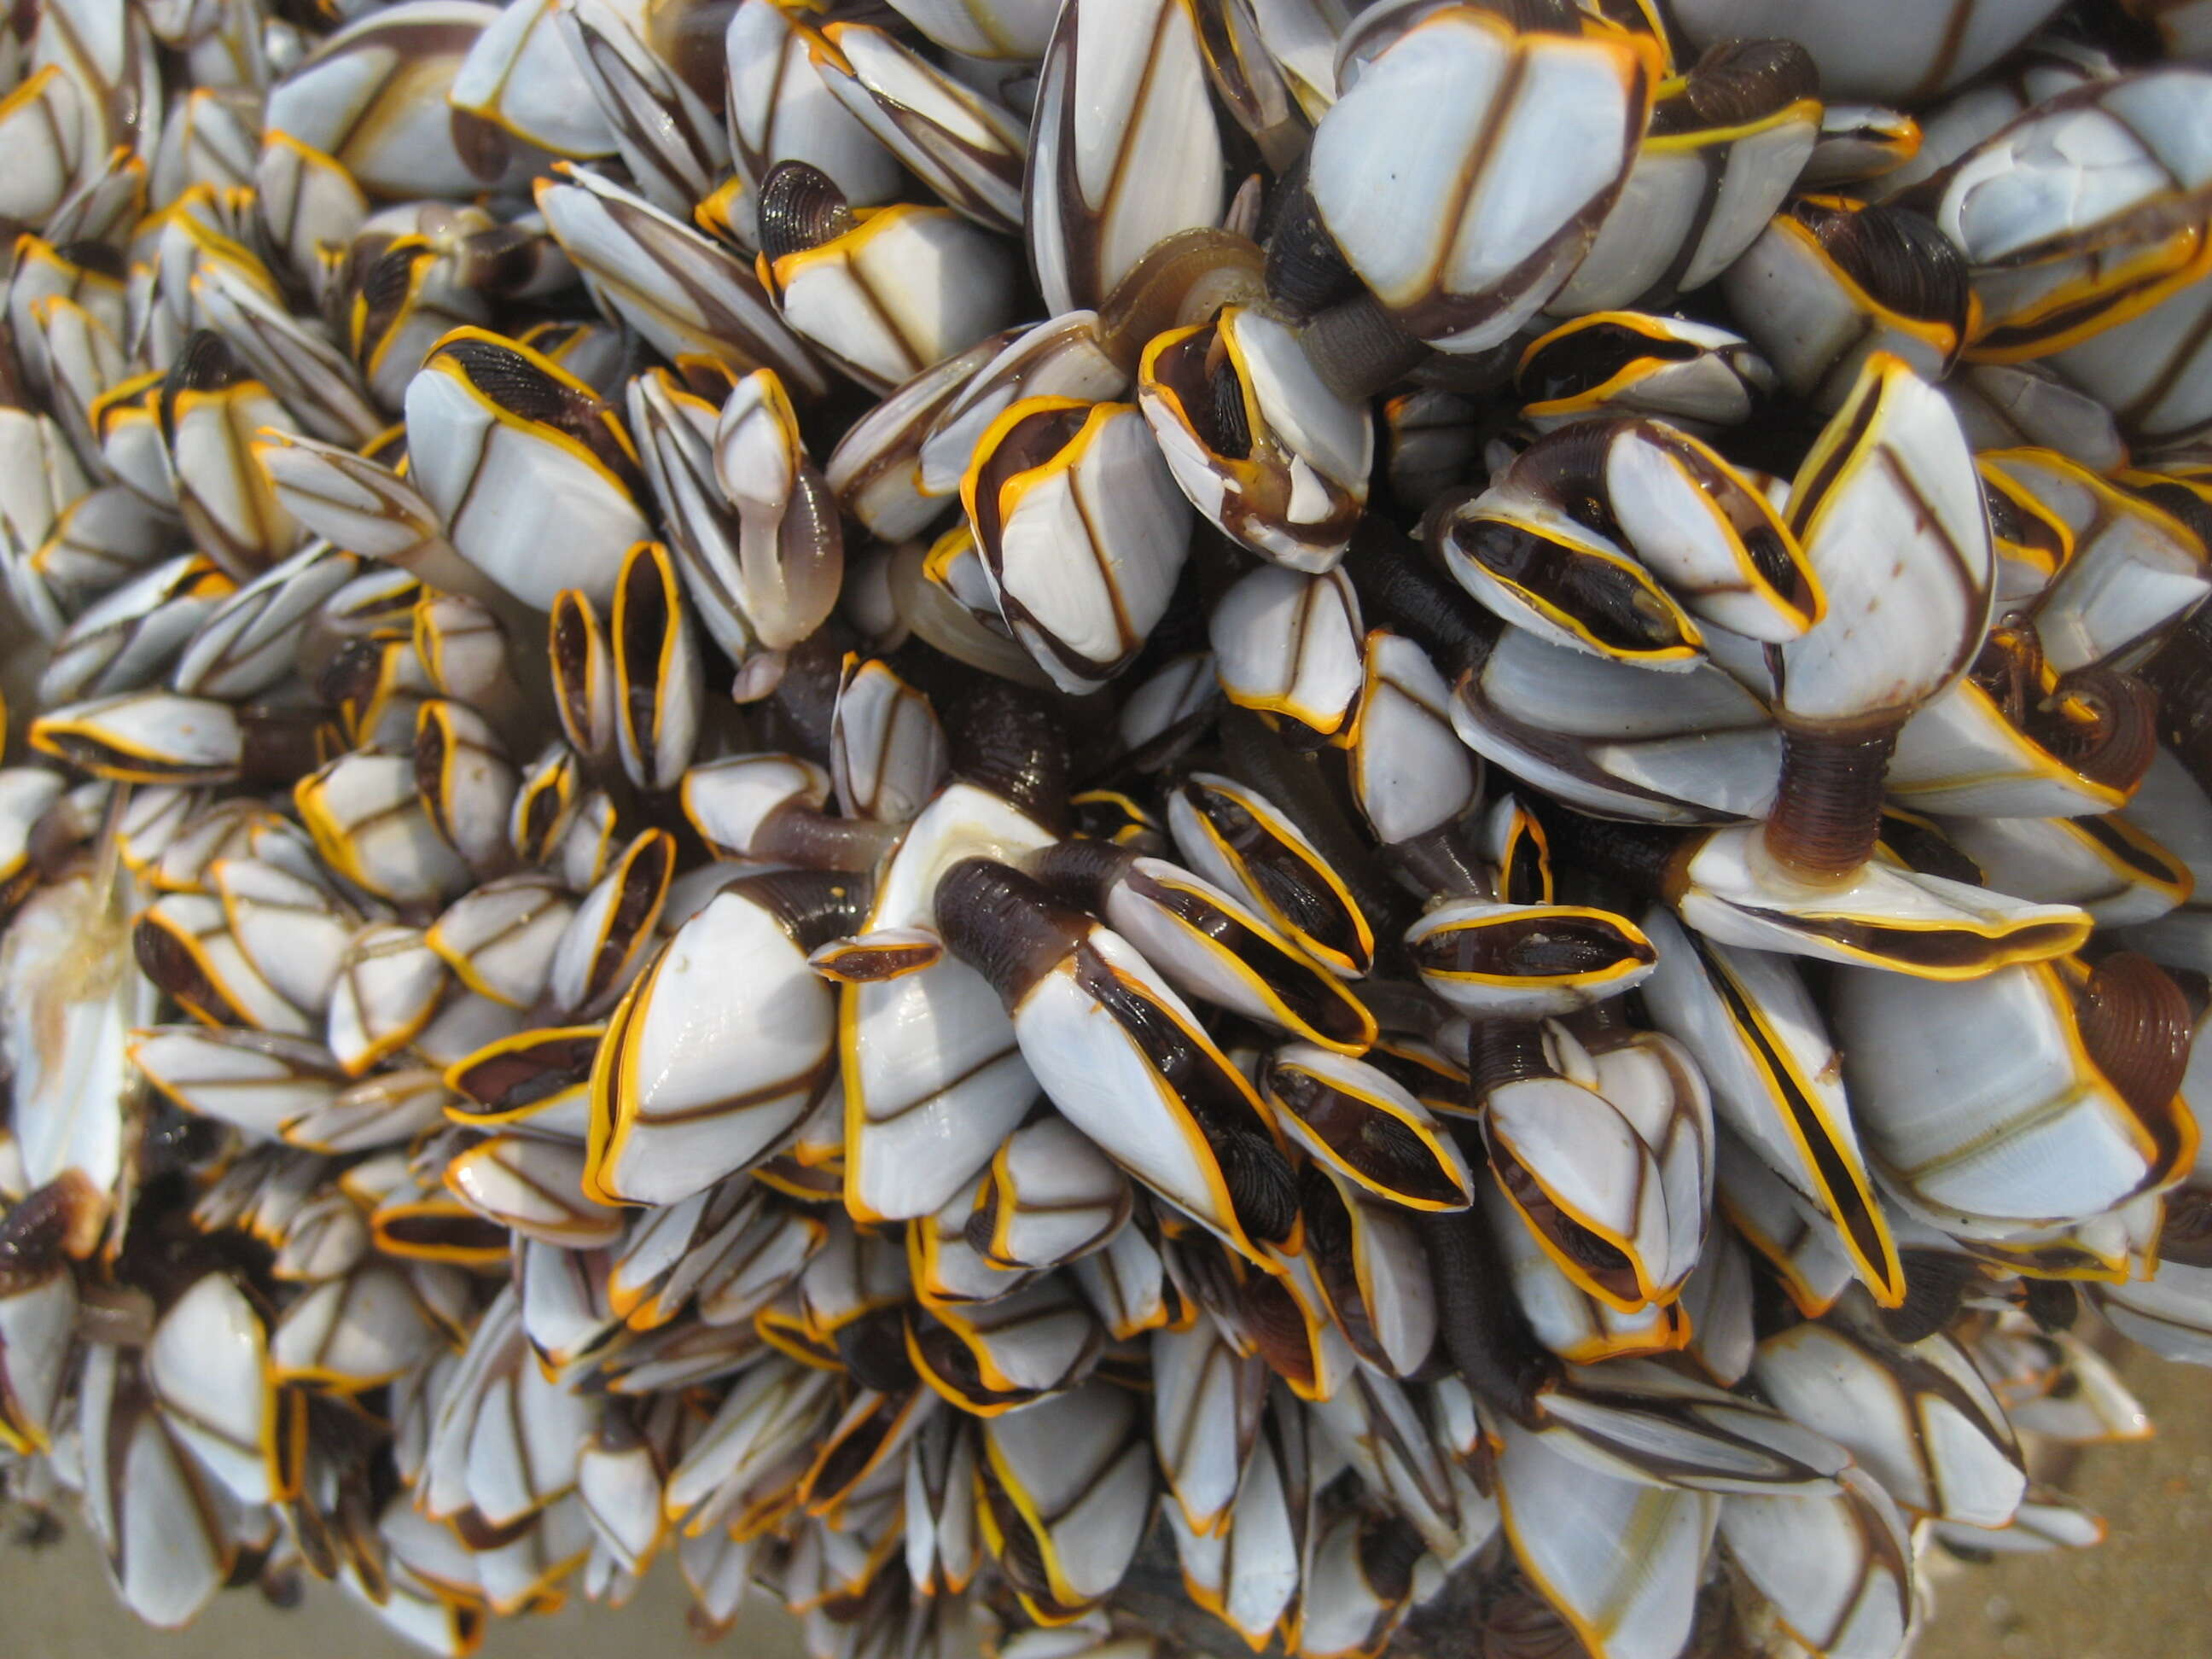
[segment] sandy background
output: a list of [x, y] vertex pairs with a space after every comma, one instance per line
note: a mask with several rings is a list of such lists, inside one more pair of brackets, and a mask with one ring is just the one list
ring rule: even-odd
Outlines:
[[[2089, 1449], [2067, 1485], [2111, 1521], [2112, 1538], [2094, 1551], [2009, 1559], [1942, 1575], [1939, 1617], [1918, 1650], [1918, 1659], [2199, 1659], [2212, 1655], [2212, 1373], [2133, 1355], [2124, 1370], [2162, 1431], [2148, 1443]], [[0, 1542], [0, 1654], [6, 1659], [403, 1659], [414, 1653], [342, 1593], [319, 1584], [299, 1610], [280, 1614], [248, 1593], [225, 1595], [186, 1632], [149, 1632], [115, 1609], [85, 1532], [75, 1526], [60, 1543], [33, 1551]], [[616, 1613], [577, 1601], [556, 1618], [495, 1622], [482, 1651], [486, 1659], [601, 1659], [608, 1655], [679, 1656], [692, 1645], [681, 1581], [664, 1561], [629, 1608]], [[752, 1659], [799, 1659], [794, 1623], [763, 1600], [721, 1649]]]

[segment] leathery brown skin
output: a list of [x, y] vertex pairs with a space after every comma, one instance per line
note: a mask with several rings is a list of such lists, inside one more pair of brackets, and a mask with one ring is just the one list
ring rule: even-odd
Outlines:
[[0, 787], [0, 1480], [9, 1498], [86, 1524], [136, 1614], [175, 1626], [226, 1587], [333, 1580], [435, 1653], [577, 1593], [618, 1606], [665, 1551], [712, 1635], [782, 1603], [817, 1659], [1133, 1659], [1273, 1650], [1304, 1658], [1899, 1653], [1925, 1605], [1917, 1560], [2087, 1546], [2103, 1523], [2027, 1474], [2026, 1447], [2148, 1433], [2081, 1315], [2178, 1360], [2212, 1364], [2212, 1052], [2195, 1043], [2212, 1000], [2212, 402], [2203, 6], [1942, 0], [1873, 24], [1857, 0], [510, 0], [303, 9], [257, 0], [43, 0], [1, 24], [0, 623], [9, 720]]

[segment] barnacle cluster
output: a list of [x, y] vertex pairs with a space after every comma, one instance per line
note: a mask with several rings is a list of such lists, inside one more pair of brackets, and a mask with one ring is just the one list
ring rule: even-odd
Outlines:
[[2149, 1431], [2099, 1343], [2212, 1364], [2212, 1051], [2191, 1060], [2212, 983], [2212, 3], [2133, 0], [21, 0], [0, 25], [0, 213], [16, 232], [0, 306], [0, 536], [11, 760], [0, 773], [0, 1478], [16, 1503], [82, 1512], [135, 1613], [173, 1626], [226, 1586], [332, 1578], [436, 1653], [574, 1593], [617, 1604], [672, 1554], [710, 1633], [780, 1601], [826, 1659], [1133, 1659], [1190, 1651], [1620, 1659], [1900, 1653], [1922, 1612], [1918, 1560], [2094, 1543], [2102, 1523], [2030, 1477], [2022, 1436], [2086, 1443]]

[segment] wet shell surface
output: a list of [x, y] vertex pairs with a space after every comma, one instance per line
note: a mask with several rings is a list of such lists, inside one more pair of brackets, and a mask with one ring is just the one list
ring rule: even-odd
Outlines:
[[1929, 1618], [1929, 1560], [2087, 1547], [2105, 1527], [2047, 1481], [2051, 1449], [2148, 1436], [2111, 1346], [2212, 1363], [2212, 5], [2166, 0], [36, 0], [0, 26], [0, 1504], [88, 1529], [133, 1614], [173, 1629], [226, 1589], [337, 1582], [411, 1644], [460, 1659], [493, 1620], [627, 1599], [666, 1555], [707, 1638], [790, 1610], [814, 1659], [1146, 1659], [1249, 1650], [1297, 1659], [1900, 1659]]

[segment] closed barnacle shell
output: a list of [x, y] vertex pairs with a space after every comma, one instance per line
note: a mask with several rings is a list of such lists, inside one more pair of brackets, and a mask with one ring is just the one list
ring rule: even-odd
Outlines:
[[[1877, 1195], [1853, 1119], [1837, 1049], [1796, 968], [1787, 957], [1700, 939], [1656, 909], [1646, 919], [1659, 951], [1659, 969], [1644, 988], [1645, 1002], [1656, 1024], [1685, 1045], [1707, 1080], [1719, 1117], [1806, 1204], [1830, 1223], [1835, 1250], [1884, 1307], [1899, 1305], [1905, 1291], [1897, 1246]], [[1748, 1231], [1778, 1249], [1786, 1247], [1787, 1206], [1764, 1200], [1763, 1188], [1753, 1188], [1747, 1200], [1777, 1218]]]
[[[158, 514], [173, 513], [179, 502], [175, 481], [160, 420], [161, 392], [167, 374], [152, 371], [126, 379], [101, 394], [88, 410], [88, 421], [99, 442], [102, 465], [145, 506]], [[27, 341], [39, 338], [35, 327], [25, 325], [18, 336]]]
[[[1646, 1486], [1596, 1471], [1564, 1454], [1545, 1438], [1508, 1426], [1498, 1466], [1498, 1502], [1504, 1531], [1514, 1557], [1587, 1649], [1620, 1659], [1653, 1659], [1674, 1650], [1691, 1633], [1698, 1576], [1723, 1502], [1714, 1494]], [[1650, 1542], [1632, 1558], [1596, 1543], [1630, 1526]]]
[[446, 97], [453, 107], [497, 127], [530, 147], [556, 155], [586, 157], [609, 154], [617, 148], [616, 132], [596, 101], [592, 83], [570, 49], [559, 22], [560, 0], [527, 0], [505, 8], [468, 48]]
[[14, 240], [14, 265], [5, 284], [5, 307], [9, 322], [17, 338], [21, 371], [27, 392], [42, 398], [52, 391], [51, 367], [33, 315], [33, 306], [52, 297], [70, 301], [98, 317], [108, 331], [120, 336], [126, 328], [124, 283], [113, 251], [98, 244], [63, 247], [27, 232]]
[[2045, 360], [2061, 380], [2107, 407], [2128, 441], [2151, 449], [2194, 440], [2212, 424], [2212, 357], [2207, 355], [2208, 334], [2212, 334], [2212, 274], [2200, 277], [2154, 306]]
[[1674, 1300], [1703, 1248], [1711, 1182], [1712, 1111], [1703, 1078], [1685, 1051], [1662, 1035], [1637, 1033], [1590, 1054], [1558, 1027], [1511, 1026], [1492, 1021], [1479, 1028], [1474, 1061], [1484, 1104], [1483, 1131], [1496, 1181], [1555, 1263], [1577, 1286], [1619, 1313], [1633, 1314], [1644, 1304]]
[[948, 760], [945, 736], [928, 696], [905, 682], [885, 661], [848, 657], [842, 669], [831, 730], [830, 771], [841, 806], [848, 814], [902, 823], [916, 815], [940, 785]]
[[1302, 1209], [1314, 1275], [1333, 1321], [1347, 1346], [1362, 1362], [1397, 1377], [1409, 1377], [1425, 1368], [1436, 1340], [1437, 1316], [1427, 1255], [1413, 1224], [1399, 1206], [1336, 1174], [1310, 1166], [1301, 1173]]
[[672, 878], [677, 854], [675, 838], [667, 831], [650, 828], [632, 837], [584, 895], [554, 950], [542, 1006], [568, 1018], [588, 1019], [604, 1015], [640, 969], [656, 943], [655, 926]]
[[494, 878], [456, 900], [428, 930], [426, 940], [471, 990], [517, 1010], [531, 1008], [544, 993], [555, 945], [574, 908], [560, 884], [534, 872]]
[[[1660, 56], [1653, 40], [1580, 18], [1559, 29], [1518, 29], [1504, 17], [1472, 6], [1445, 6], [1420, 15], [1367, 61], [1317, 126], [1308, 163], [1308, 185], [1328, 235], [1398, 324], [1443, 349], [1467, 354], [1502, 343], [1558, 294], [1589, 249], [1630, 174], [1647, 125]], [[1550, 159], [1542, 204], [1507, 207], [1504, 180], [1538, 155]], [[1407, 164], [1378, 175], [1376, 156], [1412, 149]], [[1417, 238], [1404, 234], [1407, 224], [1429, 228]]]
[[1055, 1267], [1103, 1247], [1131, 1216], [1133, 1190], [1120, 1170], [1066, 1121], [1048, 1115], [1015, 1131], [992, 1158], [967, 1224], [971, 1243], [994, 1265], [1037, 1269]]
[[231, 351], [216, 335], [201, 331], [189, 340], [161, 385], [157, 404], [161, 428], [179, 486], [178, 506], [195, 541], [210, 557], [240, 580], [247, 580], [289, 555], [300, 538], [298, 526], [279, 503], [264, 472], [253, 459], [248, 434], [289, 416], [259, 382], [247, 377]]
[[1704, 46], [1716, 40], [1774, 34], [1790, 35], [1805, 43], [1820, 68], [1823, 85], [1832, 95], [1915, 104], [1956, 85], [2000, 58], [2037, 29], [2056, 8], [2039, 0], [1947, 0], [1928, 7], [1898, 6], [1873, 15], [1838, 4], [1791, 5], [1781, 0], [1687, 0], [1677, 21], [1692, 43]]
[[358, 930], [346, 950], [328, 999], [325, 1041], [348, 1076], [360, 1077], [416, 1040], [433, 1017], [450, 973], [416, 928], [392, 922], [374, 922]]
[[[2187, 1005], [2166, 974], [2142, 957], [2123, 953], [2106, 958], [2092, 974], [2069, 963], [2028, 963], [1951, 987], [1917, 986], [1914, 998], [1895, 997], [1892, 975], [1849, 972], [1838, 982], [1837, 1018], [1856, 1114], [1888, 1182], [1913, 1201], [1942, 1216], [1953, 1231], [2003, 1232], [2085, 1219], [2172, 1182], [2193, 1159], [2194, 1124], [2175, 1099], [2190, 1038]], [[1925, 1033], [1951, 1032], [1945, 1043], [1930, 1048]], [[1866, 1046], [1877, 1019], [1884, 1039]]]
[[647, 527], [638, 506], [635, 452], [616, 413], [588, 387], [534, 352], [477, 329], [461, 329], [444, 338], [409, 385], [410, 481], [441, 516], [452, 544], [472, 566], [533, 609], [549, 608], [560, 591], [574, 586], [602, 603], [611, 597], [623, 551], [646, 537]]
[[501, 588], [465, 561], [445, 538], [439, 514], [410, 484], [369, 457], [291, 434], [264, 428], [254, 434], [255, 456], [268, 475], [278, 504], [315, 535], [326, 537], [351, 556], [383, 560], [439, 588], [483, 599], [503, 594]]
[[264, 114], [265, 125], [331, 156], [371, 194], [406, 198], [426, 194], [462, 198], [499, 180], [511, 165], [506, 140], [498, 130], [472, 116], [454, 117], [445, 98], [477, 40], [498, 15], [494, 9], [461, 0], [413, 0], [412, 3], [360, 19], [325, 40], [272, 88]]
[[850, 210], [830, 179], [802, 161], [781, 162], [763, 184], [760, 277], [787, 323], [871, 389], [884, 392], [1003, 327], [1012, 319], [1012, 276], [1000, 243], [945, 209], [901, 204], [878, 209]]
[[0, 108], [0, 136], [26, 163], [12, 176], [0, 207], [15, 223], [43, 224], [63, 203], [85, 161], [78, 125], [84, 96], [56, 64], [41, 65], [18, 82]]
[[360, 572], [360, 560], [317, 541], [242, 586], [236, 586], [210, 610], [177, 657], [168, 676], [170, 688], [180, 692], [231, 699], [249, 696], [270, 689], [291, 672], [294, 662], [294, 633], [302, 621]]
[[829, 390], [830, 379], [803, 343], [784, 325], [750, 266], [660, 209], [587, 169], [570, 167], [562, 179], [540, 179], [535, 199], [550, 232], [610, 311], [672, 360], [696, 353], [741, 374], [762, 367], [772, 368], [804, 398], [817, 399]]
[[[809, 60], [832, 97], [878, 141], [953, 209], [986, 229], [1012, 232], [1023, 222], [1022, 174], [1028, 146], [1023, 124], [988, 97], [973, 90], [882, 28], [860, 21], [830, 21], [809, 40]], [[775, 160], [792, 158], [796, 153], [779, 149]], [[1055, 315], [1072, 307], [1063, 304], [1052, 306]]]
[[1678, 1352], [1686, 1346], [1694, 1325], [1680, 1297], [1670, 1303], [1644, 1303], [1626, 1314], [1592, 1293], [1564, 1270], [1544, 1237], [1528, 1224], [1500, 1186], [1486, 1182], [1479, 1201], [1488, 1218], [1515, 1300], [1537, 1341], [1564, 1361], [1587, 1365], [1618, 1358]]
[[175, 1436], [145, 1381], [139, 1355], [111, 1345], [95, 1343], [88, 1352], [81, 1383], [82, 1477], [89, 1497], [88, 1519], [106, 1556], [120, 1601], [141, 1619], [158, 1627], [177, 1628], [194, 1618], [229, 1574], [236, 1549], [217, 1519], [220, 1491]]
[[2060, 529], [2064, 551], [2046, 586], [2021, 606], [2051, 667], [2062, 675], [2088, 667], [2130, 665], [2160, 640], [2212, 590], [2198, 510], [2189, 492], [2162, 486], [2154, 475], [2130, 473], [2119, 486], [2053, 453], [2032, 449], [1992, 452], [1981, 459], [1987, 474], [2037, 505]]
[[916, 1301], [929, 1311], [967, 1303], [991, 1302], [1024, 1288], [1038, 1276], [1031, 1270], [1000, 1266], [983, 1255], [966, 1233], [984, 1177], [979, 1173], [934, 1213], [908, 1223], [908, 1261]]
[[1295, 721], [1324, 738], [1338, 733], [1358, 705], [1362, 686], [1362, 632], [1358, 597], [1350, 580], [1339, 572], [1310, 574], [1277, 566], [1262, 566], [1243, 576], [1215, 601], [1206, 617], [1217, 680], [1232, 704]]
[[[629, 1201], [674, 1202], [767, 1157], [807, 1114], [825, 1086], [835, 1060], [836, 992], [810, 971], [806, 956], [823, 939], [849, 930], [863, 888], [849, 877], [782, 872], [741, 878], [675, 932], [613, 1013], [592, 1072], [592, 1182], [601, 1193]], [[726, 1043], [736, 1031], [746, 1033], [744, 1066], [733, 1073]], [[733, 975], [740, 975], [750, 994], [729, 998]]]
[[905, 1317], [905, 1355], [927, 1387], [969, 1415], [994, 1419], [1082, 1386], [1100, 1358], [1104, 1334], [1090, 1309], [1063, 1275], [1044, 1275], [987, 1303], [947, 1302], [928, 1312], [909, 1308]]
[[1948, 372], [1967, 340], [1974, 313], [1964, 258], [1929, 221], [1910, 210], [1887, 204], [1866, 205], [1842, 197], [1804, 197], [1778, 215], [1766, 230], [1720, 279], [1720, 289], [1790, 392], [1825, 410], [1843, 407], [1872, 354], [1887, 353], [1904, 359], [1917, 374], [1933, 380]]
[[28, 735], [33, 749], [101, 777], [132, 783], [216, 783], [236, 780], [246, 763], [247, 735], [240, 717], [227, 703], [148, 689], [50, 709], [33, 720]]
[[1684, 70], [1660, 84], [1641, 149], [1586, 255], [1547, 308], [1560, 316], [1604, 310], [1702, 288], [1749, 246], [1794, 187], [1816, 143], [1821, 112], [1819, 72], [1804, 48], [1793, 40], [1747, 38], [1714, 44]]
[[1167, 609], [1187, 554], [1189, 513], [1135, 407], [1127, 404], [1039, 397], [1008, 406], [981, 439], [962, 486], [963, 501], [990, 586], [1015, 638], [1060, 689], [1075, 694], [1095, 689], [1127, 667]]
[[1762, 1342], [1753, 1376], [1764, 1394], [1792, 1416], [1840, 1441], [1905, 1511], [1990, 1526], [2002, 1525], [2017, 1508], [2027, 1486], [2012, 1431], [1996, 1398], [1954, 1340], [1940, 1334], [1906, 1346], [1887, 1339], [1860, 1305], [1845, 1304], [1827, 1320], [1798, 1325]]
[[1322, 570], [1342, 557], [1364, 507], [1373, 458], [1373, 425], [1365, 410], [1334, 394], [1317, 376], [1291, 330], [1258, 309], [1231, 305], [1212, 321], [1157, 335], [1145, 349], [1139, 375], [1139, 400], [1181, 488], [1208, 520], [1241, 544], [1297, 570]]
[[1571, 1369], [1544, 1400], [1545, 1417], [1535, 1431], [1548, 1445], [1595, 1471], [1656, 1486], [1729, 1494], [1826, 1497], [1838, 1490], [1836, 1476], [1851, 1465], [1851, 1455], [1839, 1443], [1765, 1405], [1723, 1391], [1672, 1367], [1632, 1359], [1601, 1369]]
[[1347, 738], [1349, 781], [1356, 805], [1387, 856], [1405, 861], [1418, 857], [1421, 840], [1437, 833], [1451, 834], [1450, 827], [1478, 799], [1482, 781], [1482, 763], [1458, 738], [1451, 725], [1450, 692], [1426, 652], [1412, 641], [1381, 628], [1367, 633], [1362, 653], [1363, 680]]
[[1164, 1478], [1185, 1528], [1201, 1535], [1213, 1534], [1224, 1524], [1235, 1492], [1239, 1469], [1256, 1437], [1266, 1403], [1267, 1373], [1262, 1362], [1232, 1347], [1208, 1318], [1185, 1328], [1159, 1329], [1149, 1340], [1156, 1382], [1152, 1402], [1152, 1435]]
[[1969, 363], [1946, 385], [1965, 432], [1976, 451], [2022, 447], [2049, 447], [2100, 474], [2116, 471], [2126, 465], [2129, 451], [2111, 411], [2097, 400], [2066, 384], [2050, 368], [2039, 363], [1995, 364]]
[[[1178, 229], [1218, 223], [1224, 199], [1221, 141], [1206, 86], [1206, 69], [1194, 10], [1185, 0], [1143, 0], [1135, 12], [1100, 5], [1064, 7], [1048, 48], [1039, 86], [1023, 207], [1034, 267], [1048, 309], [1054, 315], [1099, 303], [1153, 244]], [[1139, 179], [1172, 179], [1169, 188], [1139, 185]]]
[[371, 400], [352, 362], [324, 334], [286, 311], [266, 277], [231, 262], [217, 260], [204, 263], [189, 281], [193, 319], [222, 334], [246, 370], [274, 394], [301, 428], [328, 442], [354, 445], [368, 443], [384, 427], [387, 419]]
[[1229, 892], [1166, 860], [1086, 839], [1060, 843], [1030, 858], [1028, 868], [1060, 898], [1097, 915], [1138, 947], [1148, 962], [1185, 993], [1295, 1035], [1338, 1054], [1358, 1054], [1375, 1039], [1375, 1020], [1337, 979]]
[[[2141, 312], [2196, 278], [2203, 268], [2198, 235], [2185, 221], [2212, 181], [2185, 137], [2208, 92], [2205, 73], [2197, 67], [2170, 64], [2092, 82], [2045, 99], [1949, 165], [1936, 212], [1938, 225], [1967, 257], [1981, 309], [1972, 351], [1980, 361], [2005, 362], [2046, 356]], [[2076, 145], [2095, 145], [2100, 187], [2087, 187]]]
[[2154, 921], [2191, 897], [2195, 882], [2188, 866], [2121, 817], [2066, 818], [1952, 818], [1942, 825], [1945, 836], [1980, 869], [1990, 885], [2028, 900], [2080, 905], [2102, 926], [2122, 927]]
[[131, 1035], [131, 1058], [156, 1089], [184, 1109], [231, 1125], [255, 1141], [276, 1138], [285, 1124], [327, 1103], [344, 1082], [327, 1051], [309, 1039], [246, 1030], [178, 1025], [153, 1027]]
[[444, 1126], [443, 1108], [447, 1097], [435, 1070], [407, 1069], [385, 1072], [353, 1082], [319, 1105], [286, 1121], [282, 1129], [286, 1144], [331, 1157], [342, 1157], [407, 1145]]
[[501, 1134], [479, 1142], [448, 1162], [443, 1177], [446, 1186], [471, 1208], [525, 1237], [573, 1251], [610, 1245], [621, 1236], [620, 1212], [590, 1198], [583, 1188], [585, 1155], [580, 1147], [522, 1134]]
[[722, 124], [692, 87], [641, 38], [635, 13], [612, 0], [562, 0], [556, 23], [574, 62], [612, 134], [615, 149], [647, 198], [665, 211], [683, 213], [708, 194], [728, 163], [728, 144]]
[[517, 774], [495, 730], [467, 703], [445, 698], [425, 700], [417, 712], [413, 757], [417, 789], [434, 826], [480, 878], [499, 876], [508, 868], [513, 854], [507, 831], [518, 785]]
[[972, 858], [950, 869], [936, 887], [936, 918], [951, 952], [985, 975], [1011, 1014], [1021, 1054], [1059, 1109], [1125, 1169], [1162, 1192], [1237, 1250], [1261, 1261], [1260, 1242], [1292, 1238], [1296, 1229], [1295, 1194], [1271, 1115], [1175, 994], [1120, 936], [1055, 903], [1040, 885], [1003, 865]]
[[221, 903], [199, 895], [178, 893], [160, 897], [138, 918], [133, 931], [134, 954], [149, 981], [209, 1026], [234, 1024], [302, 1037], [311, 1030], [307, 1016], [284, 999], [256, 969], [229, 933]]
[[403, 904], [442, 900], [456, 894], [468, 884], [467, 867], [438, 833], [416, 789], [413, 761], [409, 757], [363, 751], [343, 756], [298, 782], [294, 790], [295, 803], [321, 855], [332, 871], [379, 897]]
[[235, 591], [235, 584], [202, 555], [188, 554], [161, 562], [106, 595], [82, 612], [53, 643], [52, 656], [39, 680], [40, 702], [50, 705], [137, 690], [160, 678], [169, 660], [198, 629], [204, 618]]
[[1186, 1590], [1199, 1605], [1222, 1620], [1249, 1642], [1267, 1644], [1282, 1623], [1296, 1627], [1306, 1507], [1303, 1488], [1306, 1453], [1303, 1418], [1288, 1413], [1269, 1418], [1270, 1432], [1255, 1443], [1240, 1476], [1236, 1503], [1221, 1534], [1206, 1538], [1185, 1529], [1174, 1509], [1164, 1513], [1174, 1533]]
[[[947, 481], [940, 492], [926, 489], [921, 471], [924, 447], [937, 435], [937, 423], [951, 409], [963, 389], [975, 374], [1027, 336], [1024, 331], [1011, 330], [991, 335], [912, 376], [853, 422], [824, 462], [823, 473], [842, 508], [877, 536], [890, 541], [922, 534], [948, 507], [946, 498], [957, 489], [957, 474]], [[968, 455], [959, 457], [963, 471]]]
[[1455, 687], [1450, 711], [1454, 729], [1474, 752], [1586, 812], [1661, 823], [1717, 823], [1763, 815], [1771, 808], [1784, 741], [1765, 703], [1729, 673], [1709, 662], [1668, 675], [1666, 699], [1651, 696], [1645, 671], [1595, 654], [1548, 643], [1527, 629], [1498, 629]]
[[1094, 1383], [1027, 1413], [994, 1418], [983, 1425], [978, 1518], [985, 1540], [1026, 1606], [1048, 1617], [1067, 1617], [1109, 1594], [1117, 1585], [1136, 1551], [1152, 1504], [1152, 1474], [1138, 1407], [1127, 1394], [1103, 1383]]
[[1422, 1537], [1403, 1519], [1363, 1508], [1351, 1508], [1318, 1520], [1305, 1576], [1297, 1651], [1302, 1659], [1348, 1659], [1382, 1653], [1410, 1611], [1416, 1589], [1426, 1589], [1441, 1577], [1424, 1553]]
[[362, 920], [357, 911], [321, 881], [303, 877], [277, 864], [247, 857], [225, 857], [212, 861], [208, 872], [234, 941], [254, 966], [291, 1003], [309, 1014], [325, 1010], [347, 946]]

